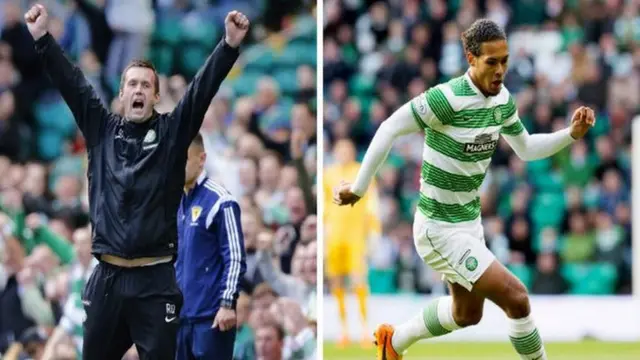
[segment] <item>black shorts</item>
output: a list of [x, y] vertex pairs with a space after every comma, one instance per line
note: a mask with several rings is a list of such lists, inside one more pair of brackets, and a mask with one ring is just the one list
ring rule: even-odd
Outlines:
[[177, 285], [174, 267], [169, 263], [133, 268], [123, 268], [101, 262], [95, 269], [84, 289], [83, 302], [86, 313], [84, 325], [83, 359], [92, 360], [120, 360], [130, 347], [135, 344], [141, 360], [175, 360], [177, 334], [179, 327], [179, 316], [183, 301], [182, 295]]

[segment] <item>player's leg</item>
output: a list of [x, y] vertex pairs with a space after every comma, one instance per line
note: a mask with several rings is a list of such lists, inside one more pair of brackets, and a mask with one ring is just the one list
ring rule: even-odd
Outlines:
[[210, 326], [213, 324], [210, 322], [196, 324], [194, 325], [193, 336], [193, 345], [192, 349], [196, 359], [201, 360], [215, 359], [224, 360], [232, 360], [235, 339], [237, 329], [235, 328], [226, 331], [222, 331], [218, 328], [214, 329]]
[[348, 330], [347, 318], [346, 309], [346, 298], [345, 281], [343, 277], [334, 275], [329, 277], [329, 282], [332, 294], [335, 298], [337, 303], [339, 319], [341, 326], [341, 336], [339, 342], [339, 346], [345, 346], [349, 343]]
[[435, 226], [420, 214], [417, 214], [414, 224], [414, 234], [417, 251], [427, 265], [443, 275], [443, 278], [451, 284], [452, 295], [435, 299], [408, 321], [396, 327], [387, 324], [379, 326], [374, 335], [378, 347], [380, 360], [383, 352], [387, 360], [402, 359], [401, 355], [412, 344], [418, 340], [446, 335], [460, 328], [477, 324], [482, 316], [483, 302], [482, 296], [472, 293], [474, 283], [490, 265], [495, 257], [484, 245], [482, 238], [477, 236], [477, 229], [466, 229], [458, 226], [452, 229]]
[[481, 321], [483, 314], [485, 298], [472, 291], [468, 291], [465, 287], [455, 283], [448, 283], [453, 302], [452, 309], [452, 314], [455, 324], [462, 328], [470, 326], [476, 325]]
[[347, 247], [348, 251], [346, 255], [349, 262], [348, 271], [349, 269], [349, 277], [353, 290], [356, 295], [358, 302], [360, 316], [363, 330], [362, 345], [364, 347], [370, 346], [370, 341], [367, 335], [368, 331], [367, 314], [367, 306], [368, 290], [367, 279], [368, 269], [366, 260], [366, 253], [363, 247], [355, 244], [352, 244]]
[[123, 314], [123, 301], [118, 290], [119, 272], [110, 265], [101, 263], [95, 269], [85, 287], [82, 299], [86, 315], [86, 319], [83, 325], [84, 329], [83, 342], [83, 359], [92, 360], [120, 360], [131, 346], [132, 342]]
[[422, 339], [426, 339], [445, 335], [461, 328], [478, 324], [482, 317], [484, 304], [484, 298], [473, 292], [469, 292], [466, 288], [458, 284], [450, 283], [449, 286], [451, 296], [444, 296], [434, 300], [418, 314], [407, 322], [395, 327], [391, 340], [392, 347], [396, 352], [400, 354], [407, 350], [414, 343]]
[[474, 285], [474, 292], [492, 301], [506, 312], [509, 323], [509, 333], [510, 339], [515, 349], [523, 360], [527, 359], [536, 360], [546, 360], [547, 358], [541, 337], [530, 313], [530, 306], [528, 294], [526, 288], [519, 279], [512, 274], [506, 267], [495, 260]]
[[339, 241], [331, 240], [327, 242], [327, 256], [326, 267], [325, 267], [331, 291], [335, 298], [338, 306], [338, 312], [342, 333], [339, 344], [343, 346], [348, 343], [348, 330], [346, 310], [346, 292], [345, 288], [344, 277], [347, 273], [345, 270], [345, 263], [342, 243]]
[[177, 343], [176, 360], [196, 360], [192, 353], [193, 325], [191, 324], [181, 324], [178, 332], [177, 339]]
[[141, 360], [174, 360], [176, 355], [177, 337], [179, 326], [179, 316], [182, 305], [182, 295], [176, 283], [174, 268], [170, 263], [144, 267], [129, 270], [127, 279], [128, 284], [127, 289], [129, 293], [126, 302], [126, 314], [130, 333], [138, 351]]

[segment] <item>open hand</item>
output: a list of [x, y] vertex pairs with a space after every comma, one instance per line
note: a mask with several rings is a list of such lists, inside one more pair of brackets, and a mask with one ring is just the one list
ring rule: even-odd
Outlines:
[[236, 327], [236, 315], [235, 310], [221, 307], [218, 311], [214, 319], [213, 323], [212, 328], [218, 328], [222, 331], [230, 330]]
[[334, 188], [333, 200], [334, 204], [341, 206], [348, 205], [354, 205], [360, 200], [360, 196], [357, 195], [351, 191], [351, 184], [347, 182], [342, 181], [338, 187]]
[[225, 17], [225, 32], [226, 30], [225, 40], [231, 47], [236, 48], [239, 46], [244, 39], [248, 31], [250, 23], [245, 15], [237, 11], [232, 11]]
[[24, 16], [27, 27], [33, 38], [37, 40], [46, 34], [48, 27], [48, 14], [46, 8], [42, 5], [36, 4], [31, 7], [31, 9], [26, 12]]
[[591, 108], [582, 106], [575, 111], [571, 123], [571, 136], [575, 139], [579, 139], [583, 137], [591, 127], [595, 126], [595, 116], [594, 112]]

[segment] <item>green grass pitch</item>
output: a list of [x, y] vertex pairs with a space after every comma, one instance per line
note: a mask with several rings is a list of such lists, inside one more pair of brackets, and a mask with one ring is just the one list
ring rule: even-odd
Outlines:
[[[422, 342], [410, 347], [403, 360], [423, 359], [428, 360], [518, 360], [519, 358], [509, 343], [480, 343]], [[549, 360], [640, 360], [640, 343], [627, 342], [623, 343], [588, 341], [572, 343], [547, 343], [545, 346]], [[324, 354], [324, 359], [343, 360], [376, 360], [376, 348], [362, 349], [356, 344], [340, 350], [333, 343], [325, 343], [323, 348]]]

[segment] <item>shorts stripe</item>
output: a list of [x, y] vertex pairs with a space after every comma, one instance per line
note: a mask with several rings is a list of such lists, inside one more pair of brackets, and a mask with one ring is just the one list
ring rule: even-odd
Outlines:
[[428, 229], [425, 235], [426, 239], [428, 240], [433, 251], [435, 253], [439, 256], [441, 260], [444, 260], [451, 269], [459, 276], [464, 280], [470, 283], [471, 284], [473, 284], [473, 282], [469, 281], [466, 277], [456, 270], [456, 269], [447, 259], [447, 258], [442, 255], [436, 248], [432, 240], [429, 236], [428, 233]]

